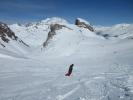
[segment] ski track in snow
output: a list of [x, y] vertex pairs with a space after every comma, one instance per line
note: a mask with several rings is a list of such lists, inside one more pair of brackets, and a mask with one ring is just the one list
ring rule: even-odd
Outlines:
[[[126, 86], [124, 82], [123, 84], [124, 79], [126, 81], [124, 77], [129, 77], [125, 73], [121, 74], [122, 73], [115, 73], [109, 72], [83, 76], [78, 75], [74, 75], [70, 77], [65, 77], [63, 72], [55, 72], [55, 69], [49, 71], [48, 69], [43, 72], [40, 71], [36, 72], [26, 72], [24, 69], [20, 72], [0, 72], [0, 100], [110, 100], [112, 99], [112, 95], [114, 95], [115, 99], [113, 97], [113, 100], [132, 100], [131, 97], [133, 97], [133, 95], [128, 86]], [[115, 96], [114, 92], [118, 92], [119, 93], [119, 97]], [[50, 66], [49, 69], [51, 68]]]
[[[132, 24], [118, 25], [110, 27], [96, 27], [97, 32], [92, 32], [85, 28], [70, 24], [65, 21], [65, 20], [57, 18], [44, 20], [38, 23], [33, 23], [28, 26], [20, 26], [16, 24], [9, 26], [16, 34], [18, 36], [24, 40], [24, 42], [30, 45], [30, 48], [24, 46], [16, 41], [10, 41], [9, 44], [5, 43], [6, 47], [4, 49], [0, 47], [0, 100], [133, 100], [133, 61], [132, 63], [133, 55], [133, 43], [132, 32], [133, 26]], [[57, 23], [67, 26], [60, 29], [56, 30], [56, 34], [49, 42], [49, 43], [45, 49], [42, 49], [42, 45], [47, 38], [47, 36], [50, 30], [50, 24], [54, 24]], [[70, 77], [66, 77], [65, 74], [67, 71], [70, 64], [75, 63], [73, 72]], [[87, 23], [84, 19], [79, 19], [86, 23]]]
[[[132, 82], [133, 75], [132, 70], [132, 65], [129, 65], [119, 64], [119, 62], [115, 63], [106, 63], [102, 64], [103, 61], [99, 59], [97, 62], [93, 62], [93, 61], [97, 60], [93, 57], [89, 63], [88, 58], [82, 58], [82, 61], [78, 63], [75, 65], [74, 70], [72, 76], [68, 77], [64, 76], [67, 69], [64, 64], [70, 63], [69, 59], [64, 58], [55, 60], [51, 59], [47, 59], [43, 61], [42, 60], [38, 60], [31, 58], [27, 59], [17, 58], [11, 59], [7, 57], [2, 58], [3, 56], [0, 59], [0, 64], [1, 62], [0, 69], [0, 100], [132, 100], [133, 96], [133, 80]], [[109, 58], [106, 60], [110, 60], [113, 61], [113, 60]], [[80, 59], [76, 59], [76, 61], [79, 60]], [[69, 62], [64, 62], [64, 61], [68, 61]], [[88, 71], [88, 67], [89, 65], [89, 69]]]

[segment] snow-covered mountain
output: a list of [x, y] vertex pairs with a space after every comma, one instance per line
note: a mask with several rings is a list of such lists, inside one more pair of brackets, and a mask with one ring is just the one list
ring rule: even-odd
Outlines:
[[[53, 52], [55, 51], [59, 52], [61, 51], [68, 52], [68, 51], [67, 47], [68, 48], [73, 50], [69, 50], [69, 51], [74, 52], [79, 44], [83, 39], [87, 39], [89, 43], [90, 42], [96, 42], [94, 41], [90, 41], [92, 38], [97, 40], [101, 40], [103, 41], [107, 39], [114, 39], [119, 41], [122, 39], [132, 39], [133, 33], [132, 35], [133, 25], [131, 24], [120, 24], [110, 27], [99, 27], [93, 26], [88, 22], [85, 20], [81, 18], [77, 18], [75, 21], [75, 24], [71, 24], [69, 23], [65, 20], [61, 18], [55, 17], [51, 18], [48, 18], [39, 22], [27, 23], [29, 24], [23, 25], [17, 24], [9, 25], [9, 26], [13, 32], [27, 44], [32, 48], [33, 54], [37, 51], [37, 52], [41, 50], [39, 49], [44, 49], [44, 48], [47, 44], [47, 47], [45, 48], [45, 52], [47, 48], [47, 50], [48, 52], [53, 53], [58, 55], [58, 53]], [[75, 49], [73, 49], [71, 48], [75, 45]], [[61, 49], [60, 47], [62, 47], [62, 51]], [[54, 49], [54, 50], [52, 49], [53, 47]], [[66, 53], [63, 54], [66, 55]], [[50, 51], [53, 50], [52, 52]], [[51, 49], [48, 49], [49, 48]]]
[[[24, 25], [18, 24], [7, 25], [5, 26], [7, 30], [3, 32], [3, 23], [1, 28], [0, 26], [0, 43], [3, 45], [0, 45], [0, 100], [133, 100], [133, 60], [133, 24], [120, 24], [109, 27], [97, 26], [92, 25], [87, 21], [81, 18], [77, 18], [74, 25], [61, 18], [53, 17], [55, 18], [48, 18], [39, 22], [28, 23]], [[70, 77], [66, 77], [65, 74], [67, 71], [70, 64], [74, 63], [74, 67], [72, 75]], [[2, 37], [9, 39], [9, 42], [4, 42]], [[12, 33], [12, 36], [8, 35], [8, 32]], [[23, 43], [19, 42], [23, 40]]]
[[[96, 35], [94, 31], [92, 26], [86, 21], [80, 18], [76, 19], [75, 24], [76, 25], [68, 23], [66, 20], [60, 18], [54, 17], [52, 18], [48, 18], [39, 22], [29, 23], [25, 25], [21, 25], [17, 24], [9, 25], [9, 26], [13, 32], [17, 34], [17, 36], [21, 38], [22, 40], [30, 46], [30, 48], [37, 48], [42, 49], [47, 44], [51, 45], [53, 44], [51, 43], [55, 43], [60, 47], [57, 49], [60, 49], [61, 44], [64, 46], [68, 45], [68, 46], [67, 48], [72, 48], [70, 47], [69, 46], [69, 44], [73, 44], [72, 43], [76, 44], [85, 37], [92, 37], [101, 38], [100, 36]], [[57, 39], [58, 37], [62, 39], [60, 39], [60, 43], [57, 43], [58, 41]], [[49, 46], [47, 45], [47, 48], [49, 48]], [[54, 46], [52, 46], [51, 48], [51, 50]], [[69, 40], [71, 38], [72, 41]], [[59, 47], [57, 46], [55, 46], [55, 47]], [[64, 44], [67, 43], [66, 45]], [[69, 39], [67, 39], [68, 37]], [[65, 47], [61, 47], [63, 48]], [[58, 51], [60, 50], [56, 50]], [[61, 35], [63, 36], [60, 36]], [[52, 42], [53, 41], [55, 42]]]
[[5, 52], [11, 52], [12, 54], [17, 53], [18, 55], [22, 55], [26, 53], [26, 49], [27, 50], [29, 46], [18, 37], [6, 24], [2, 23], [0, 23], [0, 53], [2, 50], [3, 54]]
[[52, 18], [48, 18], [45, 20], [41, 20], [43, 21], [37, 22], [29, 23], [25, 25], [21, 25], [15, 24], [9, 26], [16, 34], [28, 44], [35, 47], [43, 44], [44, 41], [46, 41], [47, 36], [50, 29], [50, 25], [53, 24], [57, 24], [55, 23], [66, 25], [64, 24], [68, 24], [66, 23], [68, 22], [63, 19], [54, 17]]
[[97, 32], [95, 32], [99, 35], [105, 36], [105, 38], [113, 38], [117, 39], [115, 38], [122, 39], [129, 38], [129, 39], [133, 38], [133, 24], [118, 24], [110, 27], [106, 27], [100, 26], [102, 27], [96, 27]]

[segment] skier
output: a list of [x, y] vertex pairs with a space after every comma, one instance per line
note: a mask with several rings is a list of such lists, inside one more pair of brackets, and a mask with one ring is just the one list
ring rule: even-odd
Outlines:
[[66, 76], [70, 76], [72, 72], [74, 64], [71, 64], [68, 71], [65, 75]]

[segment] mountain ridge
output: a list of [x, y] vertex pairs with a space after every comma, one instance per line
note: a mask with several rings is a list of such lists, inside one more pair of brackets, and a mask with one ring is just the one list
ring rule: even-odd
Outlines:
[[[72, 38], [74, 38], [79, 35], [82, 34], [79, 38], [90, 38], [92, 37], [97, 39], [98, 38], [103, 40], [104, 39], [116, 39], [116, 40], [128, 38], [126, 39], [132, 39], [133, 35], [132, 33], [133, 27], [133, 25], [131, 24], [119, 24], [109, 27], [98, 27], [94, 25], [94, 26], [90, 24], [91, 23], [81, 18], [77, 18], [75, 21], [75, 24], [68, 23], [66, 20], [58, 17], [54, 17], [52, 18], [48, 18], [44, 20], [38, 21], [40, 22], [35, 22], [27, 24], [16, 24], [8, 25], [8, 26], [12, 32], [13, 31], [17, 38], [18, 36], [20, 40], [23, 44], [29, 46], [30, 50], [30, 51], [35, 49], [36, 50], [35, 48], [39, 48], [39, 49], [43, 48], [47, 45], [51, 44], [53, 40], [53, 43], [61, 32], [61, 34], [64, 34], [66, 32], [67, 32], [66, 34], [70, 32], [75, 34], [75, 37]], [[62, 35], [62, 38], [66, 39], [65, 38], [65, 34], [64, 37]], [[73, 34], [70, 34], [70, 38], [71, 36]], [[46, 47], [47, 48], [50, 46]], [[70, 41], [72, 41], [71, 39]], [[14, 45], [16, 45], [15, 43]], [[2, 44], [1, 45], [2, 47]]]

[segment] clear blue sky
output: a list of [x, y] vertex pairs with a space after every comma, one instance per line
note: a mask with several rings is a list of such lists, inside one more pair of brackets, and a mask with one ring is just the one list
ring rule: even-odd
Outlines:
[[56, 16], [64, 18], [70, 22], [73, 23], [77, 17], [80, 17], [85, 19], [89, 21], [93, 24], [98, 25], [111, 25], [119, 23], [133, 23], [133, 0], [0, 0], [0, 21], [11, 23], [18, 22], [23, 23], [27, 22], [36, 21], [43, 19], [47, 17], [52, 17]]

